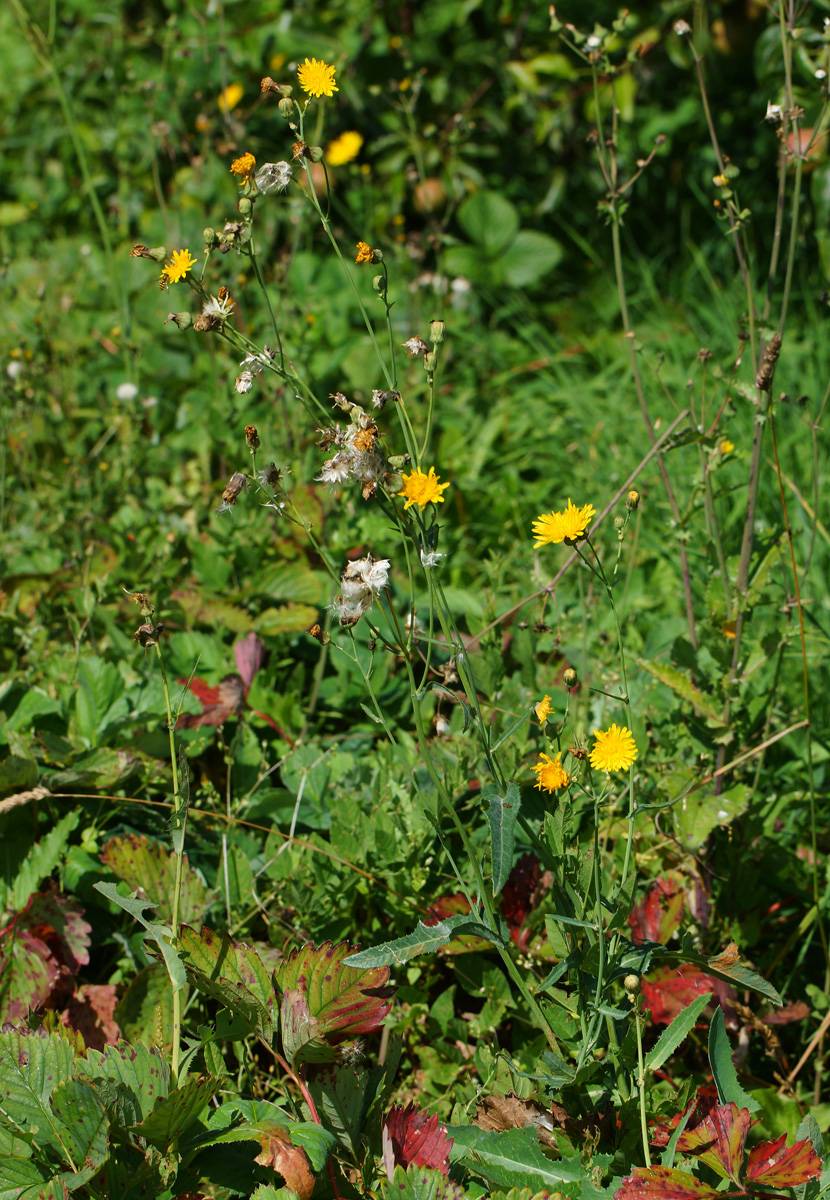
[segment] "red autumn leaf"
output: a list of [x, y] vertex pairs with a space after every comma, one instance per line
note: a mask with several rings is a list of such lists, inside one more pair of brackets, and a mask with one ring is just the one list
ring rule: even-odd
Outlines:
[[660, 877], [652, 882], [643, 900], [634, 907], [627, 921], [632, 931], [633, 941], [638, 944], [645, 941], [659, 942], [665, 945], [679, 926], [684, 906], [684, 891], [679, 882], [666, 877]]
[[429, 905], [423, 924], [428, 927], [432, 927], [448, 917], [460, 914], [466, 914], [470, 912], [470, 906], [468, 901], [460, 892], [451, 896], [440, 897]]
[[[218, 685], [212, 686], [198, 676], [190, 680], [190, 689], [203, 706], [202, 713], [188, 713], [180, 715], [175, 728], [197, 728], [203, 726], [219, 726], [230, 718], [238, 716], [243, 710], [245, 701], [245, 689], [242, 681], [238, 675], [228, 675]], [[187, 684], [187, 679], [179, 679], [180, 684]]]
[[797, 1022], [808, 1017], [810, 1013], [810, 1006], [802, 1001], [796, 1001], [785, 1005], [779, 1009], [762, 1017], [764, 1024], [776, 1026]]
[[97, 985], [87, 984], [79, 989], [68, 1006], [60, 1016], [61, 1022], [80, 1033], [87, 1048], [102, 1051], [106, 1045], [117, 1045], [121, 1032], [114, 1015], [118, 999], [115, 985]]
[[635, 1168], [631, 1175], [623, 1179], [621, 1187], [614, 1193], [614, 1200], [710, 1200], [718, 1195], [715, 1189], [686, 1172], [673, 1168], [656, 1165], [649, 1168]]
[[[694, 1129], [711, 1111], [718, 1103], [718, 1095], [717, 1088], [713, 1085], [704, 1085], [698, 1088], [696, 1095], [692, 1104], [690, 1114], [684, 1129]], [[675, 1115], [668, 1123], [654, 1125], [651, 1130], [649, 1141], [660, 1148], [666, 1146], [685, 1113], [688, 1109], [683, 1113]]]
[[51, 953], [49, 946], [25, 929], [18, 930], [13, 926], [4, 931], [0, 945], [0, 1026], [8, 1021], [16, 1023], [28, 1016], [29, 1010], [41, 1007], [51, 994], [60, 976], [60, 966]]
[[741, 1165], [743, 1161], [745, 1144], [751, 1121], [749, 1109], [740, 1109], [734, 1102], [724, 1105], [717, 1105], [692, 1129], [686, 1128], [678, 1139], [677, 1150], [681, 1153], [694, 1155], [724, 1178], [739, 1182]]
[[383, 1163], [388, 1179], [392, 1181], [396, 1165], [407, 1168], [412, 1165], [440, 1170], [445, 1177], [449, 1171], [449, 1156], [453, 1140], [447, 1136], [446, 1126], [440, 1122], [437, 1114], [430, 1115], [413, 1104], [406, 1107], [394, 1106], [389, 1111], [383, 1129]]
[[237, 670], [243, 682], [246, 698], [254, 678], [261, 667], [265, 651], [265, 644], [252, 632], [244, 639], [236, 642], [234, 646], [234, 653]]
[[778, 1138], [755, 1146], [748, 1156], [746, 1176], [748, 1182], [762, 1182], [766, 1187], [779, 1188], [791, 1188], [800, 1186], [821, 1175], [822, 1167], [821, 1160], [809, 1140], [800, 1141], [786, 1148], [786, 1134], [782, 1134]]
[[287, 1130], [275, 1122], [263, 1121], [257, 1124], [257, 1138], [262, 1148], [261, 1153], [256, 1156], [254, 1161], [259, 1164], [271, 1168], [282, 1176], [287, 1188], [297, 1193], [301, 1200], [310, 1200], [315, 1184], [315, 1178], [304, 1150], [292, 1144]]
[[524, 927], [528, 916], [538, 904], [545, 891], [550, 887], [550, 872], [542, 872], [539, 861], [533, 853], [527, 853], [520, 858], [511, 871], [501, 893], [502, 899], [501, 912], [510, 930], [511, 939], [521, 948], [526, 947], [530, 937], [530, 931]]
[[89, 952], [91, 925], [83, 919], [83, 909], [71, 898], [54, 890], [33, 895], [24, 911], [18, 919], [19, 923], [48, 944], [54, 956], [70, 974], [76, 974], [81, 967], [89, 964]]
[[640, 983], [645, 1006], [650, 1009], [655, 1023], [667, 1025], [699, 995], [705, 992], [713, 992], [722, 1004], [729, 998], [729, 986], [708, 975], [695, 965], [686, 963], [678, 966], [665, 966], [650, 972]]

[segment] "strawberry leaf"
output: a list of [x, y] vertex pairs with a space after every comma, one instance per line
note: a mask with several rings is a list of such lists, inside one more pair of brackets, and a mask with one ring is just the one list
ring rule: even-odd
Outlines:
[[748, 1109], [739, 1109], [735, 1103], [717, 1105], [692, 1129], [686, 1128], [679, 1138], [677, 1145], [678, 1151], [698, 1157], [722, 1177], [739, 1183], [741, 1165], [743, 1160], [745, 1143], [751, 1120]]
[[755, 1146], [748, 1155], [746, 1181], [761, 1182], [765, 1187], [780, 1188], [791, 1188], [800, 1186], [821, 1175], [822, 1162], [809, 1140], [800, 1141], [786, 1148], [786, 1134], [782, 1134], [778, 1138]]
[[218, 934], [205, 926], [200, 933], [185, 924], [180, 931], [179, 945], [188, 976], [197, 988], [243, 1019], [251, 1030], [260, 1034], [270, 1043], [276, 1030], [276, 999], [271, 977], [254, 949], [243, 944], [234, 942], [227, 934]]
[[715, 1189], [686, 1172], [677, 1169], [655, 1165], [648, 1168], [635, 1168], [631, 1175], [623, 1179], [621, 1187], [614, 1193], [614, 1200], [708, 1200], [717, 1196]]
[[[176, 879], [176, 856], [159, 843], [155, 843], [140, 834], [111, 838], [104, 847], [100, 855], [102, 862], [119, 878], [141, 897], [157, 907], [160, 920], [169, 922], [172, 918]], [[184, 854], [180, 909], [181, 921], [188, 923], [202, 921], [207, 907], [206, 888], [200, 877], [188, 864]]]
[[383, 1161], [388, 1180], [392, 1181], [396, 1165], [406, 1168], [412, 1165], [440, 1170], [446, 1176], [449, 1172], [449, 1155], [454, 1141], [447, 1136], [446, 1126], [440, 1122], [437, 1114], [429, 1115], [426, 1111], [418, 1109], [416, 1105], [411, 1104], [405, 1108], [394, 1105], [390, 1110], [383, 1128]]

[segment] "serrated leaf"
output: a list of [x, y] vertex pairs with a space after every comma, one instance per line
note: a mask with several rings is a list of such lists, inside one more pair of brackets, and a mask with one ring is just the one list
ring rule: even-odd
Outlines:
[[0, 1156], [0, 1200], [18, 1200], [21, 1190], [33, 1185], [42, 1185], [48, 1180], [47, 1170], [29, 1159], [9, 1156], [4, 1154]]
[[614, 1194], [614, 1200], [710, 1200], [718, 1195], [715, 1189], [686, 1172], [658, 1165], [647, 1168], [635, 1168], [631, 1175], [624, 1179], [621, 1186]]
[[268, 1184], [260, 1184], [251, 1195], [250, 1200], [300, 1200], [298, 1194], [288, 1187], [278, 1188]]
[[746, 1180], [761, 1183], [764, 1187], [781, 1188], [794, 1188], [820, 1177], [822, 1172], [822, 1162], [809, 1140], [799, 1141], [790, 1147], [786, 1146], [787, 1134], [781, 1134], [778, 1138], [757, 1145], [750, 1151], [747, 1162]]
[[392, 1006], [387, 999], [395, 990], [388, 986], [389, 970], [382, 966], [364, 969], [345, 963], [350, 947], [345, 941], [336, 946], [328, 942], [316, 949], [311, 942], [291, 953], [275, 974], [275, 983], [283, 993], [280, 1014], [283, 1049], [291, 1063], [302, 1061], [328, 1062], [337, 1054], [336, 1044], [344, 1038], [359, 1036], [379, 1029]]
[[166, 926], [148, 921], [143, 914], [143, 909], [156, 907], [132, 894], [128, 897], [123, 897], [117, 892], [116, 885], [109, 883], [95, 883], [94, 888], [111, 901], [128, 913], [144, 927], [150, 940], [154, 941], [162, 956], [173, 990], [178, 991], [186, 985], [186, 976], [184, 967], [177, 951], [172, 943], [172, 931]]
[[490, 827], [493, 897], [497, 896], [501, 891], [509, 876], [512, 866], [514, 846], [514, 830], [521, 806], [521, 795], [518, 786], [513, 782], [508, 782], [504, 796], [501, 789], [494, 783], [489, 784], [482, 790], [482, 801], [489, 804], [488, 817]]
[[652, 956], [655, 961], [672, 961], [680, 963], [687, 962], [700, 967], [708, 974], [733, 984], [737, 987], [752, 990], [762, 995], [778, 1007], [783, 1003], [781, 996], [771, 984], [756, 972], [738, 962], [731, 966], [723, 966], [719, 955], [712, 959], [707, 959], [692, 950], [666, 951], [661, 948], [654, 947]]
[[406, 962], [417, 956], [434, 953], [453, 939], [464, 934], [481, 937], [496, 945], [506, 945], [506, 940], [485, 925], [466, 914], [459, 914], [440, 921], [430, 927], [420, 922], [412, 933], [373, 948], [352, 955], [346, 960], [349, 966], [366, 967], [390, 966]]
[[651, 1071], [659, 1069], [690, 1033], [703, 1010], [712, 998], [712, 992], [707, 992], [699, 996], [673, 1019], [670, 1025], [663, 1031], [655, 1044], [646, 1056], [646, 1068]]
[[60, 862], [66, 850], [70, 833], [76, 828], [80, 817], [80, 809], [74, 809], [61, 818], [45, 836], [29, 850], [11, 886], [10, 904], [16, 912], [21, 912], [32, 895], [40, 886], [43, 881], [51, 875]]
[[[145, 836], [132, 834], [110, 839], [104, 846], [100, 855], [102, 862], [133, 891], [156, 907], [161, 920], [169, 923], [172, 919], [176, 882], [177, 856], [160, 843], [152, 842]], [[180, 904], [180, 918], [183, 923], [201, 922], [206, 911], [207, 899], [205, 886], [197, 872], [190, 867], [185, 854], [182, 864], [182, 884]]]
[[64, 1131], [62, 1141], [78, 1171], [73, 1183], [77, 1186], [90, 1180], [107, 1157], [109, 1121], [104, 1107], [93, 1086], [87, 1081], [75, 1078], [65, 1081], [54, 1090], [51, 1099], [52, 1111], [61, 1123]]
[[[167, 1095], [169, 1089], [170, 1069], [160, 1049], [140, 1044], [133, 1046], [122, 1040], [116, 1046], [108, 1046], [102, 1051], [88, 1050], [85, 1059], [80, 1059], [75, 1070], [78, 1076], [93, 1081], [114, 1103], [119, 1097], [120, 1119], [125, 1125], [147, 1118], [158, 1099]], [[107, 1084], [114, 1085], [106, 1089]]]
[[342, 1065], [323, 1072], [308, 1081], [307, 1085], [318, 1113], [326, 1127], [334, 1131], [338, 1141], [348, 1149], [353, 1151], [358, 1146], [367, 1104], [373, 1097], [366, 1092], [369, 1073], [365, 1068]]
[[69, 1200], [70, 1194], [67, 1181], [74, 1177], [65, 1173], [54, 1176], [44, 1184], [36, 1184], [18, 1193], [17, 1200]]
[[714, 1106], [693, 1128], [687, 1127], [676, 1144], [680, 1152], [694, 1155], [722, 1177], [739, 1184], [745, 1144], [750, 1125], [750, 1112], [745, 1108], [740, 1108], [734, 1103]]
[[49, 1102], [52, 1093], [59, 1084], [71, 1077], [75, 1060], [73, 1045], [59, 1033], [35, 1032], [9, 1030], [0, 1034], [0, 1108], [6, 1124], [13, 1129], [22, 1130], [37, 1127], [41, 1144], [61, 1145], [62, 1123], [52, 1112]]
[[406, 1172], [402, 1167], [397, 1167], [391, 1183], [385, 1179], [382, 1183], [382, 1194], [385, 1200], [442, 1200], [466, 1200], [467, 1194], [460, 1185], [447, 1178], [439, 1171], [427, 1168], [410, 1167]]
[[387, 1114], [382, 1133], [382, 1151], [384, 1168], [388, 1179], [392, 1181], [396, 1165], [408, 1169], [411, 1165], [439, 1170], [443, 1175], [448, 1175], [450, 1157], [453, 1141], [447, 1134], [447, 1127], [440, 1120], [437, 1113], [430, 1114], [412, 1103], [406, 1107], [394, 1105]]
[[219, 1089], [221, 1081], [212, 1077], [190, 1077], [183, 1085], [164, 1097], [159, 1097], [152, 1110], [142, 1122], [132, 1127], [132, 1132], [139, 1134], [163, 1152], [168, 1150], [176, 1138], [185, 1133]]
[[760, 1110], [760, 1104], [744, 1090], [738, 1080], [737, 1073], [732, 1060], [732, 1053], [726, 1030], [723, 1010], [719, 1006], [713, 1014], [710, 1025], [708, 1049], [710, 1063], [721, 1104], [733, 1104], [737, 1107], [754, 1112]]
[[50, 891], [33, 895], [25, 912], [21, 914], [20, 923], [37, 931], [37, 927], [51, 927], [61, 942], [60, 954], [64, 965], [75, 975], [82, 966], [88, 965], [91, 926], [84, 918], [84, 910], [73, 898], [59, 892]]
[[715, 725], [724, 725], [722, 707], [713, 696], [700, 691], [685, 674], [667, 664], [644, 658], [636, 658], [637, 665], [671, 690], [700, 715]]
[[17, 1022], [26, 1018], [30, 1010], [38, 1008], [49, 996], [60, 975], [60, 967], [46, 943], [26, 929], [17, 930], [13, 927], [3, 941], [0, 962], [0, 1024], [7, 1022]]
[[270, 975], [254, 949], [205, 927], [199, 932], [184, 924], [180, 932], [179, 945], [185, 960], [188, 976], [199, 990], [212, 997], [245, 1021], [251, 1031], [258, 1033], [270, 1044], [276, 1031], [276, 996]]
[[448, 1132], [453, 1138], [456, 1150], [461, 1146], [466, 1149], [464, 1164], [474, 1173], [502, 1187], [518, 1187], [529, 1186], [537, 1190], [543, 1188], [561, 1191], [566, 1184], [577, 1184], [589, 1179], [579, 1155], [569, 1159], [561, 1158], [555, 1161], [548, 1159], [541, 1150], [535, 1128], [531, 1127], [513, 1129], [502, 1132], [485, 1131], [469, 1126], [450, 1126]]

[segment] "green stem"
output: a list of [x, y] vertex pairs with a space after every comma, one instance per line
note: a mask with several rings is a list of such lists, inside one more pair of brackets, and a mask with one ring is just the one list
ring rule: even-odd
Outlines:
[[[159, 637], [156, 642], [156, 649], [162, 681], [167, 721], [174, 791], [173, 800], [173, 821], [179, 821], [181, 814], [181, 803], [174, 731], [175, 724], [173, 717], [167, 678]], [[172, 991], [172, 1043], [171, 1072], [173, 1080], [177, 1082], [180, 1063], [181, 1049], [181, 990], [177, 989]], [[174, 943], [179, 940], [180, 907], [183, 875], [183, 853], [175, 851], [176, 859], [176, 868], [171, 925]]]
[[651, 1163], [646, 1114], [645, 1079], [645, 1069], [643, 1052], [641, 1018], [638, 995], [635, 999], [635, 1022], [638, 1057], [638, 1076], [637, 1081], [643, 1149], [646, 1167], [650, 1167]]

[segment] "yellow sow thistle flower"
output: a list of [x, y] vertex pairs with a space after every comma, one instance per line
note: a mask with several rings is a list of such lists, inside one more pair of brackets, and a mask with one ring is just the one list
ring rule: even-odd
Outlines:
[[367, 243], [360, 241], [356, 244], [357, 251], [357, 255], [354, 262], [359, 265], [372, 263], [374, 255], [372, 247]]
[[548, 755], [541, 753], [539, 762], [531, 768], [537, 773], [537, 781], [535, 787], [540, 790], [551, 792], [565, 788], [570, 784], [570, 775], [561, 765], [561, 753], [557, 754], [556, 759], [552, 760]]
[[631, 732], [628, 728], [613, 724], [607, 731], [594, 730], [595, 742], [590, 754], [590, 763], [593, 768], [605, 772], [626, 770], [632, 765], [637, 755], [637, 748]]
[[253, 154], [246, 152], [232, 162], [229, 172], [240, 177], [238, 182], [240, 186], [244, 185], [251, 177], [256, 166], [256, 160]]
[[450, 486], [449, 482], [439, 484], [434, 467], [430, 466], [428, 475], [414, 468], [409, 476], [403, 476], [403, 487], [398, 494], [406, 497], [405, 510], [417, 503], [422, 511], [428, 503], [444, 503], [443, 491]]
[[723, 457], [724, 457], [730, 454], [734, 451], [735, 447], [734, 443], [725, 437], [718, 444], [718, 449]]
[[239, 82], [235, 82], [228, 85], [220, 94], [218, 100], [219, 108], [223, 113], [227, 113], [233, 110], [238, 104], [244, 94], [244, 88]]
[[314, 58], [306, 58], [298, 69], [298, 79], [301, 87], [308, 95], [318, 98], [322, 96], [330, 97], [338, 90], [334, 81], [336, 68]]
[[168, 282], [175, 283], [183, 279], [190, 271], [197, 261], [190, 253], [188, 249], [172, 251], [171, 262], [164, 266], [161, 276], [167, 276]]
[[539, 516], [532, 526], [535, 537], [534, 548], [549, 544], [556, 544], [564, 541], [574, 542], [585, 536], [586, 529], [596, 512], [593, 506], [589, 504], [576, 508], [569, 497], [567, 509], [560, 512], [554, 511]]
[[364, 140], [361, 134], [355, 131], [346, 131], [327, 145], [326, 158], [329, 164], [335, 167], [347, 164], [357, 156], [363, 144]]
[[534, 710], [539, 721], [544, 724], [549, 714], [553, 711], [553, 707], [550, 696], [546, 694], [541, 701], [534, 706]]

